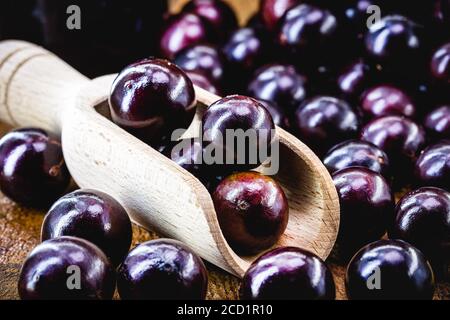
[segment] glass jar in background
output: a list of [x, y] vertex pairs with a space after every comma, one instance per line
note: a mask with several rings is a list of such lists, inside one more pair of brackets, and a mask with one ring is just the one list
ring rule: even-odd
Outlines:
[[[167, 0], [56, 0], [20, 0], [20, 7], [15, 0], [2, 0], [2, 7], [0, 13], [0, 39], [14, 38], [28, 40], [42, 45], [57, 54], [81, 72], [91, 77], [117, 72], [126, 65], [139, 59], [156, 54], [158, 34], [167, 8]], [[81, 30], [69, 30], [67, 26], [67, 19], [72, 15], [66, 11], [70, 5], [76, 5], [80, 8], [81, 16]]]

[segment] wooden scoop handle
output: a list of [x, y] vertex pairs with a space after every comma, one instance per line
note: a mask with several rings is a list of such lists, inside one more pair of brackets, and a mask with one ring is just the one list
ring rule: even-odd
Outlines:
[[88, 79], [55, 55], [44, 49], [33, 44], [21, 41], [11, 40], [0, 42], [0, 120], [15, 126], [33, 126], [42, 128], [58, 134], [61, 130], [61, 123], [60, 118], [63, 108], [67, 108], [71, 102], [71, 98], [75, 95], [76, 91], [89, 81]]

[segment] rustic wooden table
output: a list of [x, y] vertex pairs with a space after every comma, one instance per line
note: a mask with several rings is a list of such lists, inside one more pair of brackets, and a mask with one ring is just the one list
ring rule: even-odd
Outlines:
[[[5, 197], [0, 192], [0, 299], [18, 299], [17, 288], [17, 281], [21, 265], [28, 254], [40, 241], [40, 230], [45, 212], [35, 210], [19, 206]], [[208, 263], [209, 277], [209, 282], [208, 299], [237, 299], [240, 281], [236, 278], [213, 266]], [[345, 267], [341, 265], [332, 259], [329, 259], [328, 263], [333, 272], [337, 288], [337, 299], [346, 299], [344, 285], [344, 279]], [[133, 247], [137, 244], [159, 237], [158, 235], [150, 231], [143, 230], [141, 227], [133, 226]], [[450, 283], [445, 284], [439, 284], [435, 298], [440, 300], [445, 299], [450, 299]], [[0, 135], [2, 136], [9, 128], [0, 124]]]

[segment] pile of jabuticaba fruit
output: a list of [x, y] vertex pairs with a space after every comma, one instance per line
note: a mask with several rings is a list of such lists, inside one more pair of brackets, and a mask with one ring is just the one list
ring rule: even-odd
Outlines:
[[[224, 236], [235, 251], [241, 253], [262, 254], [248, 270], [242, 282], [240, 293], [243, 299], [335, 299], [334, 277], [323, 260], [302, 248], [286, 247], [268, 251], [286, 229], [289, 208], [282, 188], [271, 178], [252, 171], [258, 164], [207, 166], [192, 162], [205, 151], [202, 144], [192, 139], [182, 153], [174, 153], [170, 133], [176, 128], [187, 128], [193, 119], [194, 84], [224, 98], [209, 106], [202, 120], [203, 129], [211, 132], [208, 143], [216, 143], [216, 137], [227, 129], [251, 129], [261, 132], [280, 126], [294, 134], [320, 157], [333, 178], [341, 204], [341, 223], [334, 258], [347, 266], [344, 285], [350, 299], [432, 299], [437, 284], [449, 280], [450, 242], [450, 0], [395, 1], [391, 0], [262, 0], [258, 11], [244, 27], [238, 25], [235, 13], [227, 3], [220, 0], [195, 0], [187, 3], [180, 13], [166, 16], [157, 38], [157, 57], [132, 62], [122, 70], [113, 84], [109, 101], [112, 119], [115, 123], [163, 153], [202, 181], [211, 193]], [[38, 128], [22, 128], [8, 133], [0, 142], [0, 188], [6, 196], [23, 205], [50, 209], [44, 219], [40, 243], [29, 255], [22, 268], [18, 288], [22, 299], [111, 299], [117, 286], [121, 299], [203, 299], [206, 295], [208, 276], [202, 260], [187, 245], [167, 238], [140, 244], [129, 252], [132, 235], [131, 223], [125, 210], [115, 199], [97, 190], [80, 190], [64, 195], [70, 180], [58, 139]], [[78, 271], [82, 278], [77, 280], [67, 278]]]

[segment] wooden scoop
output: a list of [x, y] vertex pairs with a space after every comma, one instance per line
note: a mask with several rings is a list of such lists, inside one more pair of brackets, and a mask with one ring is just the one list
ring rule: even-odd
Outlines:
[[[246, 257], [237, 255], [228, 245], [220, 229], [211, 197], [205, 187], [192, 175], [150, 147], [118, 127], [108, 119], [107, 100], [114, 75], [101, 77], [91, 81], [73, 69], [53, 54], [35, 45], [20, 41], [0, 41], [0, 119], [15, 126], [31, 126], [40, 127], [61, 135], [65, 160], [73, 178], [80, 187], [99, 189], [115, 197], [127, 210], [134, 222], [144, 227], [184, 242], [206, 260], [238, 276], [242, 276], [256, 256]], [[282, 185], [289, 200], [290, 216], [287, 230], [276, 246], [299, 246], [314, 252], [323, 259], [327, 258], [335, 243], [339, 224], [339, 202], [333, 183], [328, 172], [313, 152], [296, 138], [282, 129], [277, 127], [277, 133], [280, 143], [280, 171], [275, 177]], [[197, 98], [200, 111], [220, 98], [196, 87]], [[198, 116], [192, 125], [198, 125]]]

